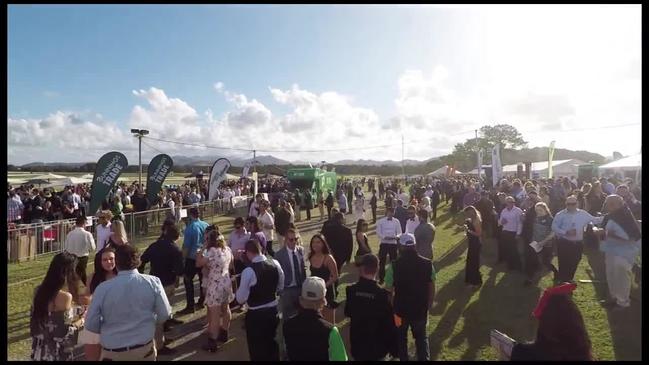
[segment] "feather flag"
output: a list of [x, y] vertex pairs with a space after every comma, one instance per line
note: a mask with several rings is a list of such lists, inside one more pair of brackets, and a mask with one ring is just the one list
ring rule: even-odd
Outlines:
[[554, 153], [555, 145], [555, 141], [552, 141], [550, 144], [548, 152], [549, 152], [548, 161], [548, 178], [552, 178], [553, 176], [552, 162]]
[[496, 186], [502, 177], [502, 165], [500, 157], [500, 145], [496, 144], [492, 149], [492, 178], [493, 186]]

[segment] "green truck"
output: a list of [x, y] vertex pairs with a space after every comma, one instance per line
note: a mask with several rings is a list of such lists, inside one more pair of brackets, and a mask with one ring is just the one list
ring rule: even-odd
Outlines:
[[299, 188], [301, 192], [305, 192], [307, 189], [311, 191], [315, 206], [321, 193], [325, 199], [330, 190], [335, 195], [336, 191], [337, 179], [336, 173], [318, 168], [296, 168], [287, 170], [287, 179], [289, 180], [292, 192], [297, 188]]

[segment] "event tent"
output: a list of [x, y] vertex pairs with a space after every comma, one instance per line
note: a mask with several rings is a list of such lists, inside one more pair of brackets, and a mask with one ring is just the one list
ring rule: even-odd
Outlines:
[[50, 180], [59, 179], [64, 179], [68, 177], [63, 175], [58, 175], [50, 173], [46, 173], [46, 174], [39, 175], [32, 177], [29, 178], [36, 179]]
[[87, 184], [92, 183], [92, 179], [79, 178], [75, 177], [69, 177], [61, 179], [57, 179], [51, 182], [48, 186], [52, 187], [55, 186], [62, 186], [77, 185], [86, 183]]
[[642, 153], [630, 156], [614, 161], [610, 163], [599, 166], [599, 172], [601, 176], [608, 176], [614, 174], [618, 174], [622, 176], [631, 177], [635, 172], [635, 180], [640, 181], [642, 166]]
[[[577, 176], [578, 172], [578, 166], [585, 163], [583, 161], [576, 159], [569, 159], [565, 160], [556, 160], [552, 162], [553, 174], [555, 177], [564, 176]], [[531, 162], [531, 171], [533, 175], [537, 174], [541, 177], [547, 177], [548, 171], [548, 161]], [[523, 165], [523, 171], [525, 171], [524, 163], [522, 162], [515, 164], [511, 164], [503, 166], [503, 174], [508, 175], [512, 175], [517, 173], [519, 164]], [[468, 174], [477, 174], [477, 168], [470, 171]], [[491, 166], [489, 165], [483, 165], [483, 168]]]
[[[445, 176], [448, 174], [449, 166], [447, 165], [445, 165], [436, 170], [432, 172], [427, 174], [426, 176]], [[455, 174], [462, 174], [462, 172], [457, 170], [455, 170]]]

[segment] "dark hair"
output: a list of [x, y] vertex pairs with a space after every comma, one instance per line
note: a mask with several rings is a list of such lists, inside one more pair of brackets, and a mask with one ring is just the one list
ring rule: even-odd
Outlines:
[[544, 311], [539, 319], [539, 323], [537, 333], [536, 344], [546, 353], [550, 355], [552, 359], [563, 361], [576, 361], [593, 360], [592, 356], [591, 341], [585, 327], [583, 318], [577, 306], [568, 295], [555, 295], [550, 298]]
[[424, 220], [424, 222], [428, 222], [428, 211], [424, 209], [419, 209], [417, 212], [418, 217]]
[[74, 294], [78, 294], [79, 280], [75, 270], [77, 262], [76, 256], [64, 251], [54, 256], [51, 262], [48, 270], [41, 284], [36, 290], [33, 303], [33, 319], [40, 320], [44, 318], [49, 314], [48, 307], [49, 303], [55, 299], [58, 293], [63, 287], [67, 283], [68, 288], [75, 299], [79, 297]]
[[259, 227], [259, 225], [257, 217], [251, 216], [252, 217], [248, 217], [246, 221], [253, 225], [251, 231], [256, 233], [257, 232], [262, 230]]
[[364, 219], [360, 219], [357, 221], [356, 232], [359, 232], [362, 226], [367, 224], [367, 221]]
[[256, 239], [251, 239], [246, 242], [245, 246], [245, 250], [246, 252], [250, 252], [258, 255], [259, 254], [261, 253], [261, 246], [260, 242]]
[[161, 227], [161, 231], [164, 235], [165, 230], [170, 227], [172, 226], [176, 226], [176, 224], [174, 221], [170, 220], [165, 220], [162, 225]]
[[132, 270], [138, 268], [140, 265], [140, 256], [137, 249], [130, 245], [120, 245], [115, 250], [116, 262], [116, 266], [118, 271], [127, 270]]
[[337, 213], [335, 213], [333, 217], [334, 219], [334, 221], [343, 222], [344, 220], [344, 214], [339, 212]]
[[325, 255], [329, 255], [331, 251], [324, 235], [320, 233], [317, 233], [311, 238], [310, 243], [310, 250], [308, 258], [309, 261], [312, 258], [315, 253], [313, 249], [313, 241], [315, 238], [319, 238], [323, 243], [322, 253]]
[[85, 226], [86, 221], [87, 221], [85, 216], [79, 216], [75, 218], [75, 223], [78, 227], [79, 225], [83, 225]]
[[391, 211], [393, 214], [395, 210], [396, 209], [392, 206], [389, 206], [385, 208], [386, 212]]
[[189, 209], [189, 215], [194, 218], [198, 218], [199, 216], [199, 210], [197, 208], [193, 207]]
[[234, 221], [234, 224], [235, 226], [239, 224], [242, 225], [244, 225], [244, 219], [241, 217], [236, 217]]
[[[103, 269], [102, 262], [103, 257], [102, 257], [104, 253], [111, 253], [115, 254], [115, 249], [111, 247], [107, 247], [96, 253], [94, 260], [94, 264], [95, 270], [89, 285], [90, 293], [94, 293], [95, 290], [98, 285], [106, 280], [107, 272]], [[117, 275], [117, 268], [116, 266], [112, 269], [113, 274]]]
[[173, 225], [168, 226], [163, 235], [163, 238], [168, 240], [175, 241], [180, 237], [180, 233], [178, 228], [175, 224]]

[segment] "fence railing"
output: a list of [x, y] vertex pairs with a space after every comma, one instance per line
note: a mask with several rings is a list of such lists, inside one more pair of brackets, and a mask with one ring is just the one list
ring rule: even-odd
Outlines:
[[[65, 241], [68, 233], [75, 229], [75, 219], [67, 219], [41, 223], [29, 224], [22, 224], [8, 227], [8, 233], [7, 246], [9, 262], [21, 262], [35, 259], [40, 256], [65, 251]], [[173, 219], [179, 224], [185, 218], [180, 218], [180, 210], [198, 207], [201, 219], [206, 219], [229, 214], [237, 214], [246, 217], [248, 204], [252, 198], [251, 196], [243, 196], [230, 199], [223, 199], [175, 208], [173, 215], [170, 208], [162, 208], [139, 212], [123, 213], [123, 220], [129, 241], [136, 244], [152, 233], [160, 232], [161, 226], [167, 218]], [[92, 233], [96, 240], [96, 229], [98, 222], [97, 216], [92, 218], [92, 225], [86, 227], [86, 230]]]

